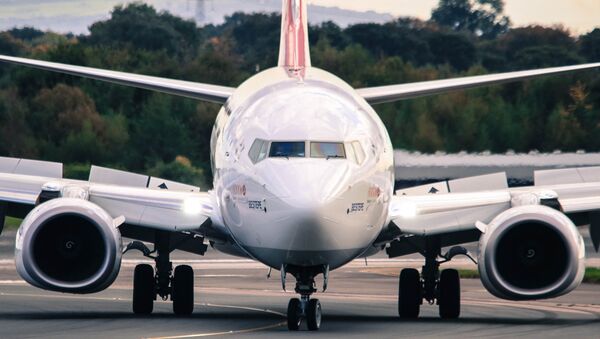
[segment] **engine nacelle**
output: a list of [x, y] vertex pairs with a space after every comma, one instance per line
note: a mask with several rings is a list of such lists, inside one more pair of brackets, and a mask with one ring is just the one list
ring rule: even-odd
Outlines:
[[585, 270], [585, 249], [582, 238], [572, 221], [560, 211], [542, 205], [529, 205], [511, 208], [497, 216], [488, 226], [479, 243], [479, 271], [483, 284], [489, 292], [500, 298], [514, 300], [542, 299], [556, 297], [570, 292], [581, 283]]
[[113, 219], [105, 210], [87, 200], [67, 198], [57, 198], [41, 204], [32, 210], [23, 221], [17, 233], [15, 256], [17, 271], [22, 278], [32, 285], [48, 290], [73, 293], [94, 293], [107, 288], [116, 278], [120, 269], [122, 254], [122, 244], [120, 232], [114, 225]]

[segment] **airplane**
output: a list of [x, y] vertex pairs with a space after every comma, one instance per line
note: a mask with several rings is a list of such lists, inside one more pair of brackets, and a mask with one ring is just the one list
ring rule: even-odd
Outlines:
[[[596, 251], [600, 243], [600, 167], [536, 171], [534, 186], [509, 188], [504, 173], [499, 173], [420, 186], [394, 192], [394, 163], [392, 143], [387, 131], [372, 105], [465, 89], [598, 68], [599, 63], [355, 89], [336, 76], [310, 65], [306, 0], [283, 0], [279, 66], [260, 72], [234, 88], [0, 55], [0, 61], [222, 104], [210, 140], [214, 189], [204, 193], [195, 187], [148, 176], [93, 166], [88, 181], [62, 178], [62, 164], [24, 159], [0, 158], [0, 223], [6, 215], [24, 218], [16, 236], [15, 261], [18, 274], [31, 285], [51, 291], [84, 294], [108, 289], [118, 275], [123, 254], [136, 249], [156, 263], [136, 265], [133, 280], [133, 313], [151, 314], [156, 298], [171, 299], [175, 315], [188, 315], [194, 311], [194, 273], [189, 265], [173, 267], [169, 254], [177, 249], [203, 255], [209, 246], [225, 253], [253, 259], [281, 272], [282, 289], [286, 290], [287, 276], [295, 277], [294, 290], [300, 297], [290, 299], [287, 310], [287, 327], [294, 332], [305, 322], [308, 330], [319, 330], [322, 316], [321, 302], [312, 296], [318, 289], [327, 290], [330, 272], [354, 260], [384, 251], [392, 258], [419, 252], [425, 260], [421, 271], [407, 267], [399, 273], [398, 317], [418, 318], [422, 302], [437, 303], [441, 318], [458, 318], [460, 314], [460, 278], [455, 269], [440, 270], [440, 265], [459, 255], [470, 255], [460, 244], [479, 240], [478, 268], [483, 285], [493, 295], [510, 301], [552, 298], [570, 292], [581, 283], [584, 272], [585, 249], [578, 227], [588, 224]], [[323, 286], [316, 286], [315, 277], [323, 274]], [[134, 239], [124, 247], [122, 237]], [[143, 242], [154, 244], [152, 251]]]

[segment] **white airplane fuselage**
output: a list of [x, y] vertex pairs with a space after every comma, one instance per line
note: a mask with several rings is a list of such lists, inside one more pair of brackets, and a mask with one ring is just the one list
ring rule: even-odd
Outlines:
[[[260, 72], [239, 87], [220, 111], [213, 130], [211, 145], [214, 188], [222, 219], [213, 221], [214, 225], [228, 233], [246, 254], [273, 268], [279, 268], [283, 265], [308, 266], [328, 265], [333, 270], [367, 251], [388, 221], [388, 204], [393, 193], [394, 177], [393, 148], [385, 127], [371, 106], [346, 83], [337, 77], [320, 69], [309, 67], [297, 72], [289, 71], [282, 66]], [[256, 162], [250, 158], [249, 151], [257, 139], [268, 142], [306, 142], [306, 157], [267, 157]], [[345, 158], [311, 158], [310, 142], [344, 142]], [[356, 141], [364, 154], [355, 154]]]

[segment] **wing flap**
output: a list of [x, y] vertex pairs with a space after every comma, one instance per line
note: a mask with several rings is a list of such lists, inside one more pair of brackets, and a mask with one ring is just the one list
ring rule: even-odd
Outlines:
[[90, 171], [89, 182], [101, 184], [129, 187], [160, 189], [185, 192], [200, 192], [200, 188], [198, 187], [164, 179], [118, 170], [96, 166], [92, 166]]
[[439, 182], [413, 187], [396, 191], [396, 195], [401, 196], [410, 196], [430, 194], [463, 193], [486, 191], [501, 190], [508, 188], [508, 180], [505, 172], [496, 173]]
[[542, 170], [534, 172], [534, 181], [536, 186], [558, 185], [563, 184], [571, 184], [591, 182], [600, 182], [600, 167], [596, 166], [591, 167], [571, 168], [564, 169]]
[[63, 167], [62, 163], [51, 162], [34, 160], [13, 158], [0, 157], [0, 173], [8, 173], [35, 176], [41, 176], [51, 178], [62, 178], [63, 174]]
[[148, 181], [148, 176], [133, 173], [124, 171], [107, 168], [96, 166], [92, 166], [90, 172], [89, 178], [89, 182], [94, 183], [132, 187], [147, 187]]

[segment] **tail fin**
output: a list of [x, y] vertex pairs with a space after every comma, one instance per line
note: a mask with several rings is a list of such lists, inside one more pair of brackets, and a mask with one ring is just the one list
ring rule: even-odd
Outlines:
[[307, 17], [307, 7], [306, 0], [283, 0], [281, 35], [279, 61], [278, 66], [286, 68], [291, 71], [299, 71], [311, 66], [309, 47]]

